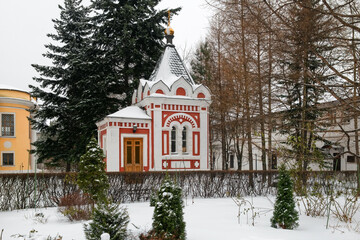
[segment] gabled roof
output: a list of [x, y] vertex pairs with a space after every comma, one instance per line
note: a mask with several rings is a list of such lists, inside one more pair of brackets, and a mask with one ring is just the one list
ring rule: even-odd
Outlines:
[[143, 110], [137, 106], [129, 106], [107, 116], [108, 117], [120, 118], [137, 119], [151, 119], [151, 117], [146, 114], [144, 110]]
[[162, 80], [166, 85], [171, 86], [174, 81], [182, 77], [191, 85], [195, 84], [192, 78], [187, 70], [176, 49], [175, 46], [171, 44], [167, 44], [165, 50], [157, 63], [157, 64], [149, 79], [152, 82], [156, 82]]

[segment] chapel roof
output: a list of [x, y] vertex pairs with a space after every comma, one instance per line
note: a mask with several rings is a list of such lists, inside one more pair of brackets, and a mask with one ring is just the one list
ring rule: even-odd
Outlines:
[[[165, 50], [158, 61], [156, 66], [151, 75], [149, 81], [153, 82], [157, 82], [161, 80], [167, 85], [170, 86], [174, 81], [174, 79], [178, 79], [182, 76], [189, 84], [193, 85], [195, 84], [185, 65], [181, 59], [174, 45], [170, 44], [167, 44]], [[171, 83], [168, 83], [169, 80]]]
[[127, 107], [122, 109], [118, 111], [107, 116], [108, 117], [121, 118], [140, 119], [151, 119], [151, 117], [147, 115], [145, 111], [139, 107], [137, 106], [129, 106]]

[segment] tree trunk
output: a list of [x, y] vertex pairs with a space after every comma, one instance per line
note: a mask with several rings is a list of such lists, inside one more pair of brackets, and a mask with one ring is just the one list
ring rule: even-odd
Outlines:
[[261, 52], [260, 51], [261, 37], [259, 32], [257, 32], [257, 62], [258, 92], [259, 109], [260, 125], [261, 145], [261, 154], [262, 170], [266, 170], [266, 147], [264, 119], [263, 98], [263, 87], [261, 71], [261, 67], [260, 65], [261, 61], [260, 56]]
[[71, 168], [71, 163], [70, 162], [66, 162], [66, 172], [70, 172]]
[[[250, 84], [248, 80], [247, 71], [247, 63], [246, 54], [245, 39], [244, 10], [245, 0], [241, 0], [241, 37], [242, 55], [243, 73], [244, 77], [245, 89], [245, 99], [246, 129], [248, 153], [249, 170], [252, 171], [253, 169], [252, 136], [251, 120], [250, 105]], [[252, 189], [254, 187], [253, 176], [251, 173], [249, 176], [249, 184]]]
[[[268, 52], [269, 57], [268, 61], [268, 120], [267, 118], [268, 125], [268, 170], [272, 169], [272, 130], [273, 126], [272, 121], [272, 82], [271, 83], [272, 77], [272, 36], [270, 31], [269, 35]], [[269, 181], [271, 181], [270, 176], [272, 175], [269, 175]], [[271, 22], [270, 25], [271, 27]]]
[[[355, 150], [356, 158], [355, 156], [357, 167], [357, 194], [360, 195], [360, 167], [359, 148], [359, 144], [358, 123], [358, 115], [359, 117], [358, 110], [357, 112], [355, 109], [353, 119], [354, 117], [354, 127], [355, 133], [354, 131]], [[354, 68], [353, 73], [353, 81], [356, 83], [358, 73], [357, 70], [358, 64], [358, 60], [356, 54], [355, 32], [352, 28], [352, 45], [353, 65]], [[357, 84], [354, 85], [353, 98], [353, 106], [357, 106], [357, 93], [358, 89]], [[352, 8], [350, 4], [350, 9], [352, 15]], [[354, 18], [352, 18], [353, 23], [354, 22]]]

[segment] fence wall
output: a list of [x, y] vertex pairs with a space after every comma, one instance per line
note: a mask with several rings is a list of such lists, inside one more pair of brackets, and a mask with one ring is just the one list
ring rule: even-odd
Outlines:
[[[273, 194], [276, 194], [276, 178], [278, 173], [275, 171], [201, 171], [192, 172], [189, 171], [185, 172], [168, 172], [118, 173], [109, 173], [108, 176], [110, 184], [109, 194], [112, 199], [117, 202], [123, 202], [146, 201], [150, 199], [151, 194], [157, 190], [165, 176], [167, 174], [177, 182], [182, 187], [183, 191], [184, 197], [216, 198], [255, 195], [253, 196]], [[0, 211], [38, 207], [48, 207], [57, 206], [61, 197], [79, 191], [76, 182], [76, 173], [67, 174], [63, 173], [39, 173], [35, 174], [0, 174]], [[320, 190], [326, 193], [330, 187], [334, 190], [345, 188], [356, 188], [356, 172], [308, 172], [301, 174], [307, 178], [307, 184], [309, 188], [316, 185], [320, 186]]]

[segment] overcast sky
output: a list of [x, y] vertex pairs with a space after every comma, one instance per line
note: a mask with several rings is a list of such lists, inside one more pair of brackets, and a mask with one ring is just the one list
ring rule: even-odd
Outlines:
[[[31, 66], [32, 63], [48, 65], [51, 61], [41, 56], [46, 50], [44, 45], [51, 41], [46, 36], [47, 33], [54, 32], [53, 24], [51, 19], [59, 18], [59, 10], [58, 5], [63, 4], [63, 0], [0, 0], [0, 84], [4, 84], [25, 90], [29, 90], [28, 85], [36, 83], [31, 78], [37, 75], [35, 71]], [[211, 13], [204, 0], [162, 0], [158, 8], [173, 8], [181, 6], [183, 8], [178, 15], [173, 17], [171, 25], [175, 32], [175, 37], [173, 41], [181, 55], [194, 48], [199, 41], [204, 38], [208, 29], [208, 23]], [[84, 0], [85, 4], [91, 1]]]

